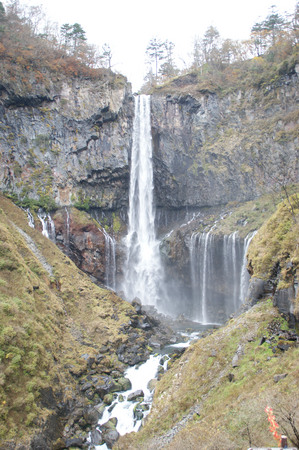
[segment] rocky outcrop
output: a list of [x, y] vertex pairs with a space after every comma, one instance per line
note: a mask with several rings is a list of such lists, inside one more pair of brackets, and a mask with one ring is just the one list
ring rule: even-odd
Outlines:
[[68, 78], [63, 76], [53, 81], [50, 76], [43, 84], [35, 84], [33, 91], [21, 94], [10, 89], [2, 89], [0, 99], [0, 136], [1, 142], [0, 161], [2, 169], [0, 176], [0, 189], [17, 195], [22, 198], [49, 201], [55, 201], [57, 205], [83, 204], [87, 207], [96, 206], [106, 209], [114, 209], [127, 205], [129, 171], [128, 167], [131, 142], [133, 107], [133, 98], [130, 91], [130, 86], [123, 77], [111, 73], [109, 77], [98, 79]]
[[288, 288], [276, 290], [273, 301], [273, 305], [278, 307], [279, 311], [285, 316], [289, 317], [290, 323], [294, 326], [296, 322], [299, 323], [299, 315], [297, 310], [295, 313], [295, 301], [298, 287], [298, 283], [296, 279], [296, 283]]
[[283, 288], [279, 288], [280, 275], [280, 271], [278, 271], [268, 279], [265, 280], [258, 277], [253, 277], [250, 281], [246, 301], [243, 307], [244, 310], [248, 309], [261, 300], [269, 298], [273, 300], [273, 305], [277, 307], [279, 311], [283, 316], [288, 318], [290, 325], [294, 327], [299, 320], [298, 308], [296, 308], [296, 300], [298, 289], [298, 284], [295, 272], [294, 281], [290, 286]]
[[75, 208], [65, 208], [59, 210], [54, 214], [53, 219], [55, 224], [56, 238], [56, 244], [64, 253], [70, 257], [79, 268], [99, 282], [105, 283], [106, 264], [105, 239], [103, 231], [98, 223], [90, 218], [85, 212], [76, 210]]
[[209, 206], [224, 204], [231, 201], [243, 201], [253, 199], [260, 193], [259, 186], [264, 167], [257, 167], [257, 161], [264, 162], [267, 158], [269, 168], [278, 166], [279, 155], [287, 155], [288, 160], [298, 161], [296, 150], [298, 139], [296, 130], [296, 101], [298, 97], [298, 78], [296, 74], [290, 78], [282, 78], [278, 83], [266, 87], [264, 91], [260, 90], [239, 91], [221, 96], [215, 92], [206, 91], [197, 91], [194, 86], [190, 86], [191, 95], [179, 92], [166, 95], [155, 93], [152, 97], [152, 128], [154, 151], [154, 176], [157, 206], [173, 209]]

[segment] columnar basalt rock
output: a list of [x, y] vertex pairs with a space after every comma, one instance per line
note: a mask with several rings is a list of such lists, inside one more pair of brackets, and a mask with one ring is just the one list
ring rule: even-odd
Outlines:
[[0, 104], [0, 130], [1, 144], [0, 159], [2, 170], [0, 176], [0, 189], [21, 196], [36, 199], [43, 197], [50, 197], [60, 206], [81, 203], [106, 209], [112, 209], [127, 205], [129, 169], [129, 158], [133, 112], [133, 98], [130, 91], [130, 86], [123, 77], [111, 74], [111, 79], [79, 79], [62, 77], [54, 83], [49, 76], [49, 87], [35, 86], [35, 91], [20, 96], [10, 90], [1, 89]]
[[215, 92], [203, 91], [196, 91], [195, 86], [190, 85], [191, 94], [182, 93], [182, 89], [177, 89], [177, 93], [165, 94], [157, 92], [152, 97], [152, 122], [155, 193], [158, 207], [170, 208], [199, 207], [220, 205], [233, 201], [244, 201], [252, 199], [260, 194], [260, 184], [266, 167], [257, 167], [258, 155], [262, 152], [264, 162], [268, 158], [269, 166], [274, 168], [279, 155], [287, 155], [288, 161], [299, 159], [296, 150], [298, 140], [294, 118], [297, 108], [296, 104], [298, 76], [282, 78], [276, 85], [268, 86], [264, 93], [259, 90], [240, 91], [221, 96]]

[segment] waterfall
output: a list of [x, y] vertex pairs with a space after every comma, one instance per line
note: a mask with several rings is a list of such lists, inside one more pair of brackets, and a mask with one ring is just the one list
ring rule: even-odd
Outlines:
[[155, 210], [153, 204], [153, 176], [151, 130], [150, 113], [150, 96], [141, 95], [137, 97], [135, 104], [135, 112], [133, 128], [133, 141], [131, 157], [128, 226], [128, 233], [125, 239], [126, 255], [126, 261], [124, 267], [124, 275], [123, 288], [125, 295], [128, 300], [138, 297], [145, 304], [158, 305], [159, 299], [159, 292], [161, 288], [163, 278], [159, 250], [159, 244], [155, 236]]
[[56, 234], [54, 222], [50, 214], [46, 214], [43, 210], [39, 210], [38, 214], [38, 218], [39, 218], [42, 224], [42, 234], [46, 237], [53, 241], [55, 244], [56, 240]]
[[105, 241], [105, 282], [108, 288], [115, 289], [116, 262], [115, 246], [115, 242], [114, 238], [109, 235], [106, 231], [105, 228], [100, 229], [100, 231], [102, 231], [104, 235]]
[[231, 288], [231, 300], [233, 312], [237, 310], [239, 306], [239, 301], [240, 297], [239, 293], [240, 289], [240, 277], [241, 273], [239, 267], [239, 261], [238, 254], [241, 252], [239, 247], [240, 243], [237, 239], [237, 230], [229, 235], [224, 235], [223, 248], [223, 260], [225, 275], [226, 279], [230, 280]]
[[257, 232], [258, 231], [254, 231], [254, 232], [249, 233], [246, 237], [244, 241], [243, 261], [242, 264], [241, 272], [240, 293], [240, 303], [243, 303], [245, 300], [250, 278], [249, 274], [247, 270], [247, 254], [249, 245], [251, 241]]
[[66, 217], [66, 230], [65, 243], [65, 247], [67, 251], [67, 255], [69, 253], [70, 241], [70, 217], [69, 212], [67, 208], [68, 207], [65, 207]]
[[210, 231], [206, 233], [193, 233], [191, 237], [189, 248], [190, 254], [191, 274], [193, 305], [193, 320], [206, 324], [205, 323], [209, 323], [207, 311], [208, 307], [207, 302], [209, 302], [209, 284], [211, 276], [211, 271], [213, 271], [213, 254], [210, 250], [213, 239], [213, 235]]
[[48, 214], [48, 231], [49, 237], [55, 244], [56, 240], [56, 234], [55, 225], [53, 220], [50, 214]]
[[28, 207], [27, 209], [21, 208], [26, 212], [28, 220], [28, 224], [31, 228], [35, 228], [35, 225], [34, 218], [29, 208]]
[[39, 211], [37, 215], [40, 220], [42, 224], [42, 233], [45, 237], [49, 238], [48, 229], [46, 218], [46, 214], [42, 211]]
[[239, 238], [237, 232], [223, 236], [213, 234], [211, 229], [209, 232], [197, 233], [193, 233], [190, 239], [189, 248], [191, 277], [192, 297], [192, 309], [190, 318], [203, 323], [209, 323], [222, 322], [240, 307], [245, 299], [249, 278], [246, 268], [247, 263], [246, 256], [248, 247], [255, 233], [251, 233], [243, 240]]

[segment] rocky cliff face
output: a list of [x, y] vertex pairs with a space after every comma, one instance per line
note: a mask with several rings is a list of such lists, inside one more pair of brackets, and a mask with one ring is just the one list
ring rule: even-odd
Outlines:
[[[66, 209], [58, 210], [54, 218], [58, 245], [75, 261], [78, 266], [101, 282], [105, 282], [106, 267], [104, 234], [98, 229], [107, 226], [114, 236], [125, 234], [126, 210], [128, 204], [130, 151], [132, 140], [133, 106], [134, 100], [129, 86], [121, 76], [110, 74], [99, 79], [68, 78], [63, 76], [54, 80], [50, 77], [42, 83], [30, 83], [34, 87], [29, 91], [20, 90], [18, 84], [7, 86], [3, 82], [0, 87], [0, 161], [2, 169], [0, 175], [0, 190], [17, 194], [21, 199], [32, 198], [48, 209], [73, 205], [92, 213], [98, 223], [81, 223], [81, 217], [73, 210], [67, 237]], [[292, 75], [260, 89], [225, 93], [197, 90], [191, 78], [186, 84], [169, 93], [153, 93], [152, 98], [152, 125], [155, 193], [158, 226], [166, 231], [189, 220], [186, 211], [201, 211], [205, 207], [216, 207], [232, 201], [244, 201], [258, 196], [267, 186], [267, 175], [281, 171], [280, 162], [287, 157], [287, 165], [296, 169], [291, 174], [298, 177], [298, 113], [296, 105], [298, 101], [298, 76]], [[173, 267], [179, 268], [181, 277], [191, 280], [183, 240], [179, 232], [176, 236], [176, 250], [171, 259]], [[167, 271], [169, 263], [166, 259]]]
[[1, 142], [0, 161], [2, 169], [0, 176], [0, 190], [16, 193], [22, 198], [54, 200], [57, 205], [84, 204], [85, 208], [96, 206], [105, 209], [119, 208], [127, 204], [129, 171], [128, 166], [131, 139], [133, 108], [133, 98], [130, 92], [130, 87], [122, 76], [111, 74], [100, 79], [67, 78], [62, 76], [54, 80], [49, 76], [46, 82], [34, 85], [34, 89], [26, 93], [18, 91], [18, 86], [6, 87], [3, 82], [0, 88], [0, 134]]
[[56, 245], [75, 262], [76, 266], [99, 281], [105, 283], [106, 260], [105, 259], [105, 240], [103, 231], [97, 223], [91, 220], [86, 213], [78, 211], [75, 208], [65, 209], [58, 210], [53, 217], [56, 233]]
[[[132, 135], [133, 101], [129, 86], [121, 76], [111, 74], [101, 79], [60, 78], [35, 85], [32, 92], [19, 92], [18, 87], [6, 87], [4, 83], [0, 86], [0, 161], [3, 168], [0, 175], [0, 187], [2, 191], [14, 192], [23, 198], [52, 199], [59, 205], [78, 205], [88, 209], [95, 207], [105, 210], [119, 210], [128, 205], [129, 163]], [[298, 76], [292, 75], [264, 88], [223, 94], [207, 91], [197, 91], [191, 80], [190, 85], [170, 94], [156, 93], [152, 95], [152, 129], [154, 152], [154, 170], [155, 192], [157, 207], [175, 210], [224, 204], [231, 201], [242, 201], [254, 198], [260, 193], [260, 179], [265, 177], [264, 157], [269, 161], [268, 170], [279, 168], [279, 159], [286, 154], [290, 161], [298, 164], [298, 132], [297, 128]]]
[[294, 75], [262, 89], [233, 92], [222, 96], [208, 91], [197, 91], [190, 81], [190, 85], [169, 94], [161, 94], [157, 93], [152, 96], [152, 124], [154, 151], [154, 163], [155, 189], [157, 205], [170, 208], [200, 207], [224, 204], [231, 201], [245, 201], [256, 197], [260, 192], [260, 183], [266, 169], [264, 162], [267, 158], [269, 171], [279, 169], [279, 162], [282, 156], [287, 155], [288, 161], [292, 160], [298, 164], [298, 133], [297, 126], [298, 76]]

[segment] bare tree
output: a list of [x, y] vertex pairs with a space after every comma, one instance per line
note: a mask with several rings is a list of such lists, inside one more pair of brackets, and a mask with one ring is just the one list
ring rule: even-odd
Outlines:
[[294, 446], [299, 447], [299, 399], [294, 399], [286, 403], [283, 399], [276, 403], [275, 410], [278, 421], [282, 431], [287, 436]]
[[291, 186], [299, 182], [299, 164], [298, 151], [290, 152], [286, 148], [279, 151], [271, 150], [273, 151], [265, 151], [261, 149], [252, 154], [252, 162], [255, 168], [257, 176], [262, 182], [263, 187], [267, 190], [271, 190], [282, 194], [282, 199], [291, 213], [295, 223], [297, 221], [295, 212], [295, 208], [298, 208], [299, 204], [299, 200], [298, 195], [291, 195]]

